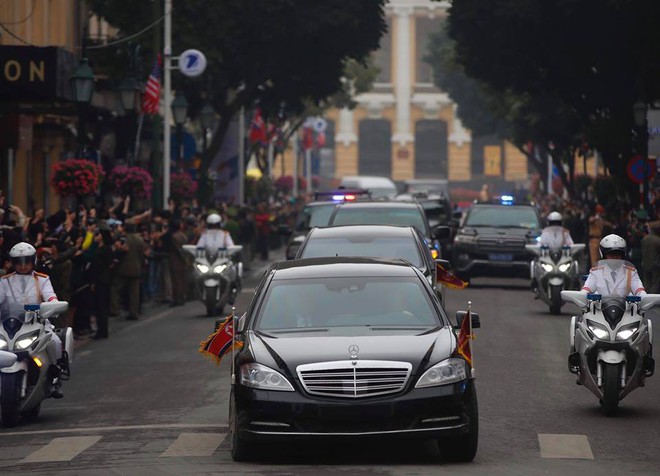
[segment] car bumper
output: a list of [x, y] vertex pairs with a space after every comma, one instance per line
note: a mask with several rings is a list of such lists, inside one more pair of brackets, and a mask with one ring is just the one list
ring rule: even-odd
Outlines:
[[452, 264], [455, 269], [460, 275], [466, 276], [520, 277], [529, 278], [530, 274], [530, 264], [532, 260], [531, 256], [513, 254], [509, 260], [497, 260], [489, 259], [488, 255], [498, 253], [475, 253], [455, 246], [453, 252], [453, 257]]
[[399, 395], [361, 399], [314, 398], [298, 392], [276, 392], [251, 389], [237, 385], [235, 389], [236, 407], [241, 430], [239, 430], [241, 438], [255, 440], [281, 440], [293, 438], [301, 438], [388, 437], [436, 438], [462, 434], [467, 431], [469, 422], [466, 406], [472, 396], [466, 382], [433, 388], [415, 389]]

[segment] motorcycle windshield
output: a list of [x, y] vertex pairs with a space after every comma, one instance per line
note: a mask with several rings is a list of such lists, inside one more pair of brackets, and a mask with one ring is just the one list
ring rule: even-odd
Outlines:
[[3, 305], [0, 309], [0, 323], [11, 318], [19, 320], [21, 323], [25, 322], [25, 313], [24, 305], [12, 303], [7, 305]]
[[625, 297], [617, 296], [608, 296], [602, 299], [601, 304], [601, 308], [604, 318], [613, 330], [621, 320], [626, 310], [626, 302]]

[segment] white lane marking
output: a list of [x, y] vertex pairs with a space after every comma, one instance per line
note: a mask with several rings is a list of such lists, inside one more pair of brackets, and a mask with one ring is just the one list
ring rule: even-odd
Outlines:
[[51, 462], [55, 462], [70, 461], [83, 451], [99, 441], [103, 437], [99, 436], [81, 436], [79, 437], [63, 437], [53, 439], [50, 443], [24, 458], [20, 463]]
[[540, 449], [542, 458], [580, 459], [594, 459], [593, 454], [588, 439], [586, 435], [552, 434], [538, 434]]
[[227, 430], [227, 425], [219, 424], [151, 424], [147, 425], [111, 426], [58, 429], [46, 430], [20, 431], [16, 432], [6, 432], [0, 431], [0, 438], [7, 436], [38, 435], [43, 434], [65, 434], [87, 432], [120, 431], [129, 430], [168, 429], [210, 429]]
[[163, 457], [177, 457], [200, 456], [211, 456], [216, 450], [225, 438], [226, 433], [182, 433], [168, 449], [160, 455]]

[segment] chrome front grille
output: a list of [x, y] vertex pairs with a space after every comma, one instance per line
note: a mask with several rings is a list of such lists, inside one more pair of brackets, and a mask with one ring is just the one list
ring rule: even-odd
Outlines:
[[406, 362], [354, 360], [355, 361], [338, 361], [301, 365], [297, 367], [297, 373], [304, 388], [309, 394], [347, 398], [360, 398], [395, 393], [403, 389], [409, 379], [412, 368], [411, 364]]
[[526, 242], [524, 239], [501, 237], [479, 237], [478, 240], [479, 252], [508, 253], [520, 253], [524, 251]]

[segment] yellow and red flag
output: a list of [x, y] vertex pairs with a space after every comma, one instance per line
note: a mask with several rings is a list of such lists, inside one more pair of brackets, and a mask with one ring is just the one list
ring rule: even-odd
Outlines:
[[446, 270], [441, 264], [437, 264], [436, 267], [437, 281], [443, 284], [447, 287], [451, 289], [463, 289], [467, 287], [468, 283], [462, 280], [455, 275]]
[[218, 364], [219, 364], [223, 356], [234, 348], [238, 348], [242, 347], [242, 342], [235, 341], [234, 336], [234, 316], [233, 312], [218, 329], [204, 340], [200, 345], [199, 352], [208, 357], [210, 357]]
[[471, 343], [470, 341], [474, 339], [474, 335], [472, 334], [471, 321], [471, 312], [469, 308], [461, 324], [457, 340], [457, 351], [468, 363], [472, 368], [472, 360]]

